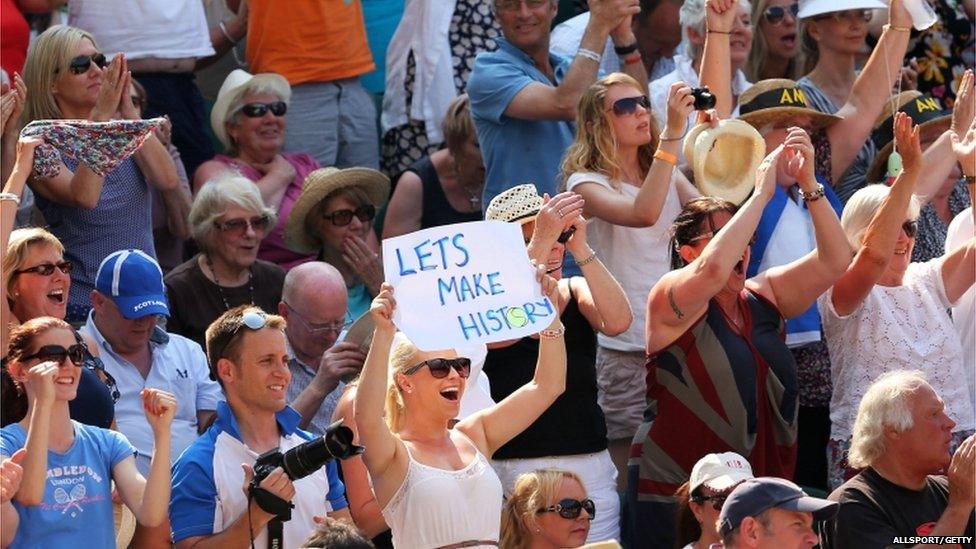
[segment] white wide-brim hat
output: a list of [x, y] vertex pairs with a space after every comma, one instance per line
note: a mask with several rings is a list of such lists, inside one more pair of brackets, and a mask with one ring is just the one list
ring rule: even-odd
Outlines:
[[229, 110], [232, 104], [248, 89], [269, 88], [286, 103], [290, 101], [291, 91], [289, 83], [283, 76], [275, 73], [262, 73], [253, 75], [241, 69], [235, 69], [226, 77], [219, 91], [210, 116], [211, 127], [215, 135], [225, 147], [230, 147], [229, 137], [226, 132], [225, 123], [231, 114]]
[[889, 5], [885, 2], [880, 0], [799, 0], [799, 7], [797, 17], [801, 19], [809, 18], [827, 13], [859, 9], [887, 9]]
[[719, 197], [737, 205], [745, 200], [755, 185], [755, 174], [765, 155], [765, 142], [757, 130], [751, 125], [739, 120], [721, 120], [714, 129], [707, 124], [699, 124], [689, 132], [684, 142], [684, 155], [694, 174], [694, 183], [703, 195]]

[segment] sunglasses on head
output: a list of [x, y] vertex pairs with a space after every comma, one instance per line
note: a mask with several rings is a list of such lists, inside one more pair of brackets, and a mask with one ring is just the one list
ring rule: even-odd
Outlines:
[[574, 519], [578, 518], [583, 510], [587, 512], [590, 519], [595, 518], [595, 505], [592, 499], [577, 500], [575, 499], [568, 498], [560, 500], [557, 504], [544, 508], [537, 509], [537, 513], [556, 512], [562, 517], [568, 519]]
[[616, 116], [625, 116], [634, 114], [637, 110], [637, 106], [640, 105], [645, 110], [650, 110], [650, 99], [645, 95], [639, 95], [641, 96], [628, 97], [620, 99], [614, 102], [611, 109]]
[[376, 209], [372, 204], [367, 204], [358, 207], [354, 210], [347, 209], [339, 210], [329, 213], [323, 213], [322, 217], [331, 221], [334, 226], [345, 226], [350, 224], [354, 215], [360, 221], [365, 223], [370, 221], [375, 217]]
[[43, 263], [32, 267], [14, 271], [13, 274], [35, 273], [42, 276], [51, 276], [54, 272], [56, 268], [64, 274], [70, 274], [73, 268], [73, 264], [69, 261], [65, 260], [57, 263]]
[[75, 366], [80, 366], [84, 360], [86, 348], [81, 344], [76, 344], [66, 348], [60, 345], [44, 345], [35, 353], [19, 358], [23, 361], [37, 359], [41, 362], [52, 361], [62, 365], [67, 358]]
[[455, 369], [461, 378], [468, 378], [470, 372], [471, 362], [469, 358], [461, 357], [456, 358], [435, 358], [424, 361], [408, 368], [402, 372], [406, 375], [412, 375], [426, 365], [434, 378], [441, 379], [447, 377], [451, 368]]
[[235, 339], [242, 327], [246, 327], [253, 331], [263, 329], [267, 323], [267, 315], [262, 311], [255, 311], [251, 310], [244, 313], [241, 317], [237, 326], [226, 340], [218, 357], [225, 357], [226, 350]]
[[917, 220], [907, 220], [902, 225], [902, 229], [909, 238], [913, 238], [917, 235], [918, 229], [918, 224]]
[[259, 118], [263, 116], [270, 110], [273, 115], [277, 117], [284, 116], [287, 111], [287, 104], [282, 101], [276, 101], [267, 103], [249, 103], [242, 106], [239, 110], [246, 116], [252, 118]]
[[225, 233], [230, 233], [239, 236], [245, 234], [248, 228], [252, 228], [256, 232], [262, 232], [266, 231], [270, 222], [270, 217], [266, 214], [248, 219], [242, 218], [233, 219], [222, 222], [215, 221], [214, 225]]
[[721, 511], [728, 496], [728, 494], [723, 495], [705, 496], [694, 496], [690, 500], [700, 505], [704, 505], [708, 501], [712, 501], [712, 506], [715, 511]]
[[777, 24], [784, 20], [787, 13], [788, 12], [795, 21], [797, 17], [799, 9], [798, 3], [794, 3], [788, 6], [770, 6], [765, 9], [762, 14], [766, 21], [770, 24]]
[[109, 64], [104, 54], [98, 53], [89, 55], [80, 55], [71, 59], [68, 65], [69, 71], [73, 74], [78, 75], [86, 73], [90, 68], [91, 64], [93, 63], [100, 68], [103, 69]]

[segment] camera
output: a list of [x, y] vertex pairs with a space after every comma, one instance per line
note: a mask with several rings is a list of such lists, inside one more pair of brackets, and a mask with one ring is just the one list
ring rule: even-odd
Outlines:
[[715, 107], [716, 103], [716, 98], [707, 87], [702, 87], [700, 88], [692, 88], [691, 94], [694, 98], [694, 110], [707, 110]]
[[253, 467], [254, 473], [251, 488], [255, 488], [276, 468], [280, 466], [292, 481], [298, 480], [312, 474], [333, 459], [344, 460], [363, 452], [364, 447], [353, 444], [353, 431], [338, 421], [328, 427], [321, 437], [303, 443], [284, 452], [274, 449], [259, 455]]

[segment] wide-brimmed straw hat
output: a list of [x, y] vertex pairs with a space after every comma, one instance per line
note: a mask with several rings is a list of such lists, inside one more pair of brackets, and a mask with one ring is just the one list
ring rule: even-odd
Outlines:
[[878, 150], [867, 172], [867, 183], [882, 182], [886, 177], [888, 159], [894, 147], [894, 130], [893, 126], [894, 114], [892, 110], [893, 104], [897, 106], [897, 110], [908, 114], [919, 128], [920, 141], [931, 141], [947, 130], [951, 123], [951, 111], [944, 109], [937, 99], [914, 90], [902, 92], [886, 103], [883, 110], [876, 120], [871, 138]]
[[486, 208], [485, 219], [507, 222], [516, 222], [521, 225], [534, 220], [541, 209], [543, 204], [543, 199], [538, 193], [534, 184], [527, 183], [513, 187], [494, 197]]
[[693, 170], [695, 186], [705, 195], [719, 197], [739, 205], [749, 194], [755, 185], [755, 174], [765, 155], [765, 142], [757, 130], [747, 123], [737, 120], [721, 120], [714, 129], [707, 124], [699, 124], [690, 131], [684, 142], [684, 153], [686, 160]]
[[262, 73], [254, 75], [240, 69], [234, 69], [226, 78], [219, 91], [210, 116], [211, 127], [215, 135], [225, 147], [230, 147], [230, 141], [225, 128], [225, 123], [231, 114], [229, 110], [231, 106], [247, 88], [269, 88], [286, 103], [290, 100], [291, 90], [289, 83], [283, 76], [275, 73]]
[[299, 253], [312, 253], [320, 250], [320, 239], [307, 230], [307, 217], [315, 211], [319, 203], [336, 190], [355, 187], [364, 191], [370, 203], [379, 210], [389, 199], [390, 182], [387, 176], [376, 170], [361, 167], [341, 169], [333, 167], [316, 169], [308, 175], [303, 185], [302, 192], [290, 212], [284, 230], [284, 241], [288, 248]]
[[739, 98], [739, 114], [738, 118], [760, 129], [769, 124], [784, 120], [790, 120], [798, 116], [809, 116], [814, 130], [825, 127], [841, 119], [839, 116], [823, 113], [810, 107], [802, 90], [795, 81], [788, 79], [768, 79], [757, 82], [745, 91]]
[[880, 0], [799, 0], [799, 5], [797, 17], [800, 19], [804, 19], [828, 13], [850, 10], [863, 9], [888, 9], [888, 4]]

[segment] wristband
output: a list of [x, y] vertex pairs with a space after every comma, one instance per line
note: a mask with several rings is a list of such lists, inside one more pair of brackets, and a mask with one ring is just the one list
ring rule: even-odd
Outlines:
[[583, 48], [579, 48], [576, 54], [578, 57], [582, 57], [593, 60], [598, 64], [602, 62], [602, 55], [594, 51]]
[[800, 197], [806, 202], [812, 202], [816, 201], [825, 196], [825, 189], [823, 185], [818, 183], [817, 187], [815, 190], [808, 193], [801, 188], [799, 191]]
[[9, 201], [14, 203], [19, 206], [20, 204], [20, 197], [13, 193], [6, 192], [2, 192], [0, 195], [0, 201]]
[[629, 54], [636, 52], [638, 49], [638, 44], [636, 41], [626, 46], [615, 46], [614, 50], [617, 55], [622, 57]]
[[639, 52], [629, 57], [623, 59], [625, 65], [630, 65], [635, 64], [641, 62], [642, 58]]
[[545, 329], [540, 331], [539, 334], [541, 338], [550, 339], [557, 339], [563, 336], [565, 332], [565, 328], [562, 324], [558, 328], [550, 330], [551, 329]]
[[672, 166], [676, 166], [678, 162], [678, 159], [676, 155], [660, 149], [657, 149], [654, 154], [652, 158], [663, 161], [672, 165]]
[[885, 24], [882, 28], [885, 30], [891, 30], [910, 33], [912, 29], [908, 27], [897, 26], [889, 24]]

